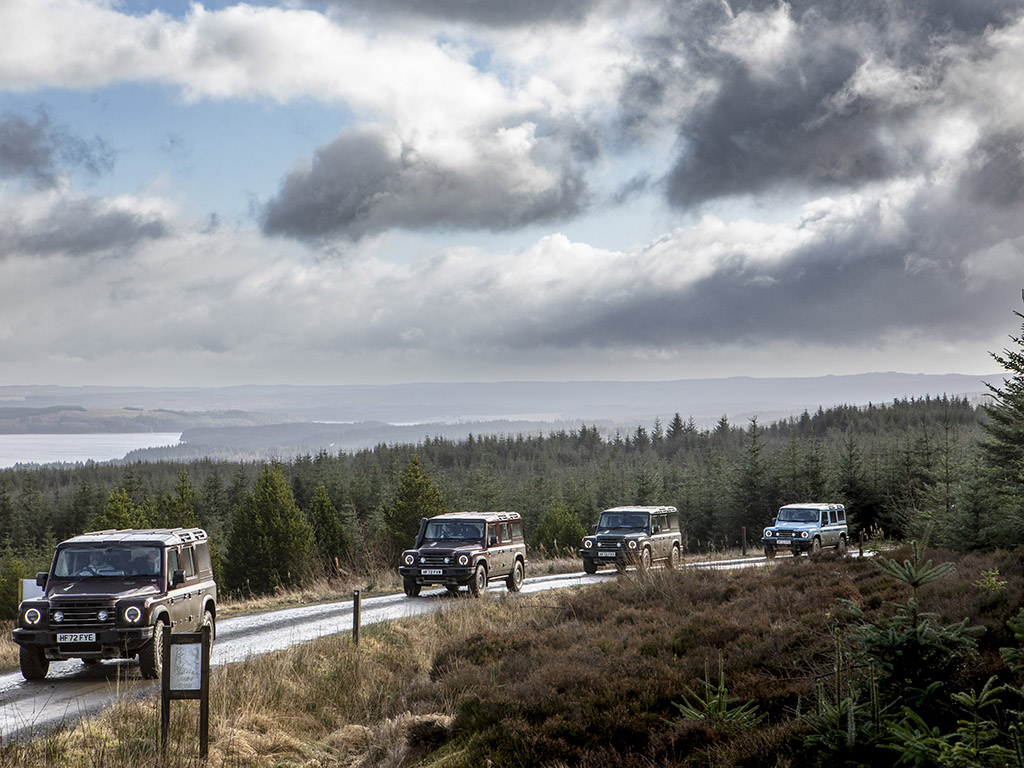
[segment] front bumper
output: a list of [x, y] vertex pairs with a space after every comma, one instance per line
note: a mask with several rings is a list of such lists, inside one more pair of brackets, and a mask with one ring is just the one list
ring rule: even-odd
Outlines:
[[414, 566], [399, 566], [399, 572], [403, 579], [411, 579], [421, 585], [428, 585], [465, 586], [469, 584], [474, 572], [474, 566], [443, 566], [425, 567], [416, 565]]
[[[90, 629], [86, 631], [95, 635], [95, 641], [82, 643], [57, 643], [58, 632], [44, 629], [34, 630], [19, 628], [13, 630], [13, 641], [22, 647], [42, 649], [48, 660], [63, 660], [75, 658], [91, 658], [102, 659], [129, 658], [152, 639], [153, 627], [147, 627]], [[61, 634], [69, 633], [69, 629], [62, 629]]]
[[766, 547], [773, 547], [778, 550], [791, 551], [809, 551], [812, 547], [812, 539], [795, 538], [763, 537], [762, 544]]

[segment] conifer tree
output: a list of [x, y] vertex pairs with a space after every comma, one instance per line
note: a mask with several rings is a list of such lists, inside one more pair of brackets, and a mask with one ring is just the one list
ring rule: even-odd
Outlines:
[[137, 529], [150, 527], [150, 521], [144, 508], [136, 505], [126, 488], [120, 487], [111, 492], [103, 509], [91, 526], [92, 530], [127, 529]]
[[[986, 383], [993, 400], [982, 408], [987, 418], [983, 424], [985, 438], [980, 445], [986, 484], [993, 500], [993, 512], [988, 525], [991, 535], [997, 536], [1000, 546], [1017, 544], [1024, 540], [1024, 323], [1022, 323], [1020, 336], [1009, 336], [1015, 347], [991, 356], [1007, 371], [1006, 379], [1001, 387]], [[1024, 314], [1015, 311], [1016, 316], [1024, 322]]]
[[290, 487], [279, 464], [263, 467], [252, 490], [235, 509], [228, 546], [225, 574], [228, 589], [263, 595], [279, 587], [289, 588], [302, 584], [311, 574], [310, 564], [314, 553], [313, 534], [296, 504]]
[[419, 455], [413, 454], [393, 500], [383, 511], [384, 534], [387, 541], [395, 552], [413, 545], [418, 532], [421, 518], [432, 517], [447, 511], [446, 503], [440, 490], [422, 466]]
[[337, 570], [339, 564], [349, 558], [350, 541], [341, 521], [339, 514], [332, 502], [325, 485], [321, 483], [314, 490], [308, 517], [312, 529], [315, 547], [320, 560], [328, 571], [333, 572]]

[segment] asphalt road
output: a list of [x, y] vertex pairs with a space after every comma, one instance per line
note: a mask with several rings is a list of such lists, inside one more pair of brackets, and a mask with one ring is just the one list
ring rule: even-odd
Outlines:
[[[109, 661], [87, 665], [78, 660], [51, 663], [48, 677], [43, 681], [26, 682], [18, 670], [0, 675], [0, 743], [26, 740], [51, 730], [71, 724], [110, 705], [120, 697], [157, 695], [160, 682], [141, 678], [137, 661]], [[212, 665], [225, 664], [336, 633], [351, 631], [353, 627], [353, 599], [223, 619], [218, 620], [212, 659]], [[409, 598], [402, 594], [362, 598], [361, 603], [361, 626], [436, 611], [466, 596], [453, 597], [443, 589], [425, 591], [417, 598]], [[529, 593], [599, 583], [615, 576], [614, 569], [604, 569], [593, 575], [577, 573], [530, 577], [524, 582], [522, 593]], [[770, 563], [763, 557], [751, 556], [739, 559], [688, 564], [683, 567], [726, 569], [752, 567]], [[494, 582], [487, 591], [498, 593], [506, 590], [503, 582]]]

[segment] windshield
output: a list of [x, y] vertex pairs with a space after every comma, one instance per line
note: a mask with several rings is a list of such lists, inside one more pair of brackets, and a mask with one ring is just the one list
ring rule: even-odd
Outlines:
[[598, 529], [604, 531], [617, 530], [647, 531], [648, 516], [644, 514], [613, 512], [602, 512], [598, 525]]
[[467, 540], [478, 541], [484, 539], [484, 523], [477, 521], [459, 521], [429, 521], [425, 533], [425, 540]]
[[777, 522], [792, 522], [811, 523], [818, 522], [819, 516], [819, 511], [814, 509], [796, 508], [781, 508], [778, 513]]
[[58, 551], [54, 568], [54, 576], [64, 578], [127, 577], [137, 576], [148, 577], [160, 576], [160, 548], [154, 546], [136, 545], [125, 545], [93, 546], [83, 545], [65, 547]]

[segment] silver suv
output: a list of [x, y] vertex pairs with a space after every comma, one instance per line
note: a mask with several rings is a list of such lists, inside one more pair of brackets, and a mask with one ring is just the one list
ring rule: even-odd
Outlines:
[[764, 529], [762, 538], [765, 554], [768, 558], [774, 558], [778, 550], [790, 550], [795, 557], [805, 552], [817, 553], [824, 547], [835, 547], [840, 554], [845, 553], [849, 535], [845, 507], [840, 504], [814, 503], [787, 504], [779, 509], [774, 524]]
[[681, 559], [681, 538], [677, 508], [670, 506], [624, 506], [604, 510], [594, 528], [594, 535], [583, 538], [580, 554], [585, 572], [592, 575], [603, 564], [615, 565], [620, 571], [628, 564], [634, 564], [645, 570], [655, 561], [664, 561], [672, 568], [678, 567]]

